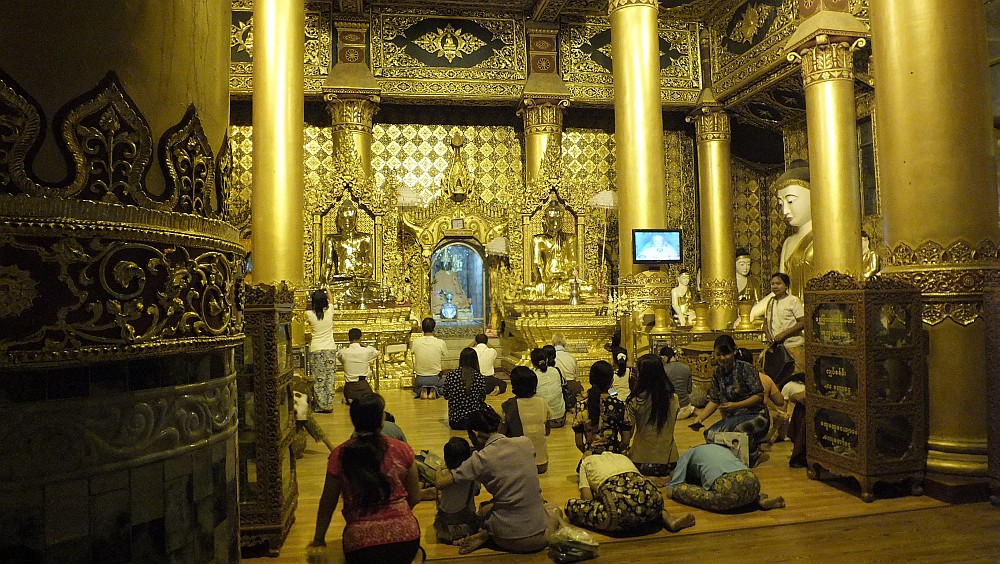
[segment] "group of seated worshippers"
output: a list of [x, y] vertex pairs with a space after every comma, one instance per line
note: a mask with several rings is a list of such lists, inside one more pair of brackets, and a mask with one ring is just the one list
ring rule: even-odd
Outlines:
[[[724, 417], [704, 433], [708, 444], [698, 445], [679, 455], [673, 436], [680, 403], [658, 355], [642, 355], [635, 364], [635, 383], [625, 399], [610, 392], [617, 371], [609, 362], [597, 361], [589, 371], [590, 388], [576, 406], [572, 426], [582, 457], [578, 466], [579, 496], [568, 500], [563, 508], [544, 502], [538, 474], [545, 471], [536, 453], [545, 453], [545, 438], [551, 428], [552, 409], [538, 391], [542, 360], [534, 361], [535, 370], [519, 367], [510, 374], [515, 398], [504, 403], [502, 416], [485, 404], [467, 414], [464, 424], [469, 440], [453, 436], [444, 447], [444, 461], [433, 476], [437, 506], [434, 526], [439, 542], [455, 544], [463, 555], [485, 545], [512, 553], [531, 553], [545, 549], [552, 534], [567, 523], [608, 534], [641, 534], [662, 526], [673, 532], [696, 524], [693, 514], [672, 515], [664, 505], [664, 498], [716, 513], [748, 508], [770, 509], [784, 506], [784, 499], [761, 493], [760, 483], [753, 471], [725, 446], [712, 443], [714, 432], [746, 432], [755, 453], [769, 426], [762, 383], [752, 365], [736, 358], [735, 342], [725, 334], [714, 343], [718, 365], [709, 394], [710, 405], [695, 417], [698, 425], [717, 409]], [[370, 392], [350, 405], [355, 434], [331, 452], [313, 546], [322, 548], [333, 511], [342, 497], [347, 524], [342, 538], [347, 562], [410, 562], [419, 548], [420, 530], [411, 509], [421, 498], [413, 448], [384, 434], [384, 399]], [[493, 498], [477, 506], [475, 498], [482, 487]]]

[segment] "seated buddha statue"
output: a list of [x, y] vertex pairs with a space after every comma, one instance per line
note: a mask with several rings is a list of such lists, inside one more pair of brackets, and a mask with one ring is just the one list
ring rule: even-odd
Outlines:
[[578, 258], [576, 236], [563, 230], [565, 208], [555, 200], [551, 200], [542, 211], [543, 232], [532, 236], [532, 277], [530, 289], [535, 296], [542, 299], [562, 299], [570, 297], [572, 286], [575, 280], [581, 291], [589, 291], [589, 287], [577, 279]]
[[324, 264], [324, 279], [329, 283], [336, 278], [371, 279], [373, 275], [373, 251], [371, 235], [357, 231], [357, 221], [358, 207], [352, 202], [346, 199], [337, 212], [336, 221], [337, 232], [326, 237], [324, 247], [325, 251]]

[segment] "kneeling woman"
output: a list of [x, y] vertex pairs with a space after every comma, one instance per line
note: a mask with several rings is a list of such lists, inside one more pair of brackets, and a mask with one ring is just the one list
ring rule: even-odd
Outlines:
[[694, 517], [690, 513], [673, 519], [664, 508], [662, 496], [656, 486], [641, 474], [629, 458], [606, 450], [603, 454], [586, 456], [581, 463], [579, 471], [579, 486], [581, 499], [571, 499], [567, 502], [565, 514], [571, 523], [604, 533], [621, 533], [636, 529], [660, 519], [668, 530], [675, 531], [694, 525]]
[[760, 493], [761, 486], [757, 476], [745, 465], [725, 446], [714, 444], [703, 444], [691, 448], [682, 455], [668, 485], [667, 496], [680, 503], [714, 512], [725, 512], [751, 505], [764, 510], [785, 507], [784, 499], [780, 496], [772, 498]]
[[722, 419], [706, 430], [705, 435], [707, 442], [713, 443], [717, 432], [742, 432], [748, 434], [750, 445], [750, 465], [755, 467], [761, 453], [760, 446], [770, 427], [770, 418], [764, 402], [764, 389], [759, 376], [753, 365], [735, 359], [737, 348], [731, 335], [721, 335], [714, 341], [714, 356], [718, 364], [708, 392], [708, 404], [696, 420], [694, 425], [699, 425], [714, 413], [718, 408], [722, 413]]
[[383, 436], [381, 432], [384, 419], [384, 399], [377, 394], [370, 392], [351, 403], [350, 417], [355, 429], [354, 437], [336, 447], [330, 455], [326, 479], [318, 510], [315, 537], [310, 547], [325, 547], [325, 535], [341, 495], [345, 498], [343, 512], [346, 522], [343, 534], [343, 547], [347, 563], [410, 563], [418, 551], [421, 531], [412, 509], [419, 501], [419, 482], [412, 449], [404, 442]]

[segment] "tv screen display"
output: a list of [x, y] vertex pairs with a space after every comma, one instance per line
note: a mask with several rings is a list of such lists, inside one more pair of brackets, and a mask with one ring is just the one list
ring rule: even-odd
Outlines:
[[633, 264], [670, 264], [682, 262], [682, 231], [678, 229], [634, 229], [633, 234]]

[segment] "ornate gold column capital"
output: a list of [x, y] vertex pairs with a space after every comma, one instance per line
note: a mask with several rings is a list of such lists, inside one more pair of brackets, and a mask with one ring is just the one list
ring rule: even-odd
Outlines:
[[797, 51], [789, 52], [786, 59], [792, 63], [801, 62], [804, 86], [808, 87], [812, 84], [826, 81], [837, 80], [853, 81], [854, 77], [853, 60], [853, 52], [867, 44], [867, 40], [863, 38], [845, 38], [841, 37], [833, 38], [825, 34], [817, 35], [814, 42], [805, 45]]
[[633, 6], [647, 6], [658, 10], [658, 0], [609, 0], [608, 5], [608, 11], [609, 15], [620, 9]]
[[562, 134], [564, 108], [569, 107], [570, 101], [566, 99], [543, 99], [525, 98], [516, 114], [524, 119], [525, 136], [540, 133], [547, 133]]
[[356, 96], [348, 93], [328, 92], [323, 95], [327, 105], [327, 111], [330, 113], [334, 132], [346, 131], [353, 132], [360, 132], [369, 134], [372, 132], [374, 115], [379, 111], [380, 96], [372, 94], [363, 94]]
[[730, 119], [726, 112], [719, 109], [689, 116], [686, 119], [687, 122], [694, 122], [696, 130], [696, 143], [700, 143], [708, 141], [731, 141], [731, 136]]
[[998, 246], [992, 240], [984, 240], [977, 247], [964, 240], [958, 240], [946, 246], [934, 241], [926, 241], [913, 248], [903, 242], [892, 248], [887, 265], [882, 274], [911, 283], [921, 289], [924, 301], [923, 320], [925, 324], [933, 326], [949, 318], [960, 325], [966, 326], [974, 322], [982, 313], [984, 290], [1000, 284], [1000, 263]]

